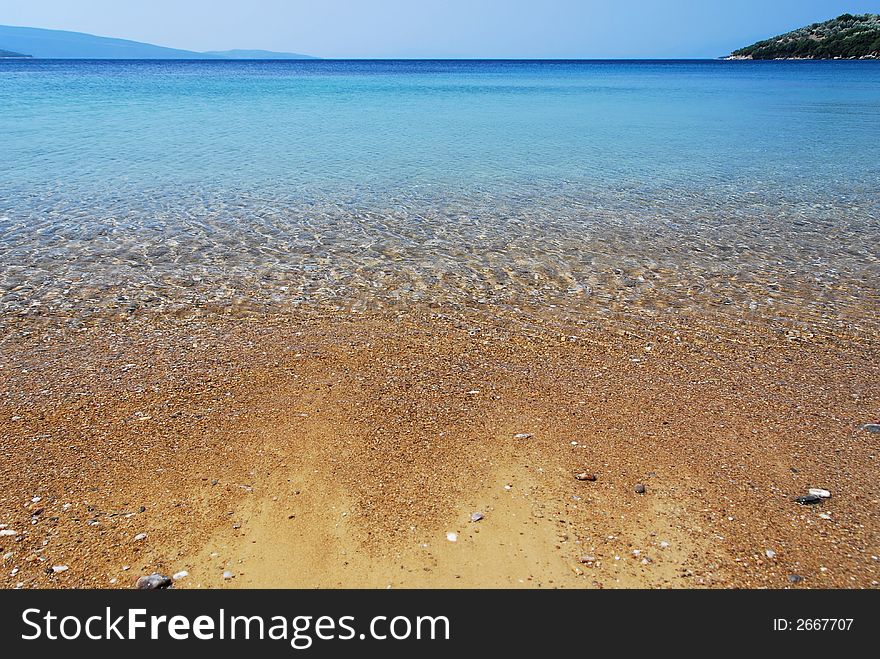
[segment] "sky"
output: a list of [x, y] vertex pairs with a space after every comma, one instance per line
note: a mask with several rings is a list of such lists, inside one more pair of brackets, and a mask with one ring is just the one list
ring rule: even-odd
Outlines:
[[0, 24], [71, 30], [190, 50], [264, 49], [335, 58], [683, 58], [717, 57], [764, 38], [844, 13], [880, 13], [880, 0], [200, 0], [0, 0]]

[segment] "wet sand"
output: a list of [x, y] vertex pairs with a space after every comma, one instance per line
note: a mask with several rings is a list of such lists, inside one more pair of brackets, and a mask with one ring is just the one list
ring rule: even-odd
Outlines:
[[[77, 329], [22, 320], [7, 327], [0, 349], [0, 522], [9, 532], [0, 537], [0, 586], [10, 588], [131, 587], [141, 574], [189, 572], [174, 587], [363, 587], [692, 588], [876, 587], [880, 576], [878, 436], [861, 428], [880, 417], [880, 343], [864, 332], [815, 335], [756, 324], [718, 325], [711, 318], [657, 317], [608, 326], [512, 317], [496, 310], [451, 313], [411, 306], [405, 311], [362, 314], [316, 310], [274, 315], [137, 318], [99, 322]], [[826, 488], [833, 496], [817, 505], [801, 506], [793, 501], [812, 487]], [[595, 482], [576, 479], [580, 472], [597, 476]]]

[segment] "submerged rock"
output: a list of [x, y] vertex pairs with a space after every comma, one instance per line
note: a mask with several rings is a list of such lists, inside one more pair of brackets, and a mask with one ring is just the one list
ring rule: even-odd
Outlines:
[[148, 576], [143, 576], [138, 579], [136, 583], [136, 589], [167, 589], [172, 585], [172, 581], [169, 577], [155, 573]]

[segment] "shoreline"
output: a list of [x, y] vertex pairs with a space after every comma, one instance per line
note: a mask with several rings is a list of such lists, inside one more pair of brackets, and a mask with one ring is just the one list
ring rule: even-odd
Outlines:
[[[628, 327], [564, 326], [556, 319], [520, 323], [497, 313], [450, 312], [410, 305], [403, 311], [361, 314], [304, 309], [292, 314], [108, 321], [74, 331], [50, 324], [9, 335], [0, 352], [0, 434], [5, 467], [0, 484], [0, 523], [16, 534], [1, 537], [3, 588], [131, 587], [142, 574], [188, 572], [174, 587], [574, 587], [877, 587], [878, 551], [876, 435], [862, 429], [880, 410], [880, 364], [876, 337], [785, 335], [757, 327], [714, 327], [710, 317], [676, 327], [676, 318], [633, 319]], [[833, 494], [819, 505], [802, 507], [793, 500], [816, 486]]]

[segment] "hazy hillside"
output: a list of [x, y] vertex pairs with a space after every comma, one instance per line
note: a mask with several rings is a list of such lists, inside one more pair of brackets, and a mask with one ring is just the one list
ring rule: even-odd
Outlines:
[[734, 52], [730, 57], [734, 59], [770, 59], [793, 58], [818, 59], [873, 59], [880, 58], [880, 15], [872, 14], [855, 15], [845, 14], [834, 19], [821, 23], [817, 23], [752, 45]]
[[[170, 48], [127, 40], [96, 36], [83, 33], [22, 27], [0, 26], [0, 49], [17, 53], [25, 53], [36, 58], [77, 59], [276, 59], [289, 59], [306, 58], [304, 56], [287, 53], [271, 53], [267, 51], [235, 51], [204, 53]], [[233, 53], [246, 53], [239, 56]]]
[[263, 50], [249, 50], [236, 49], [224, 51], [209, 51], [202, 54], [227, 59], [258, 59], [262, 60], [281, 59], [316, 59], [313, 57], [299, 54], [269, 51]]
[[2, 49], [0, 49], [0, 58], [14, 58], [31, 57], [27, 55]]

